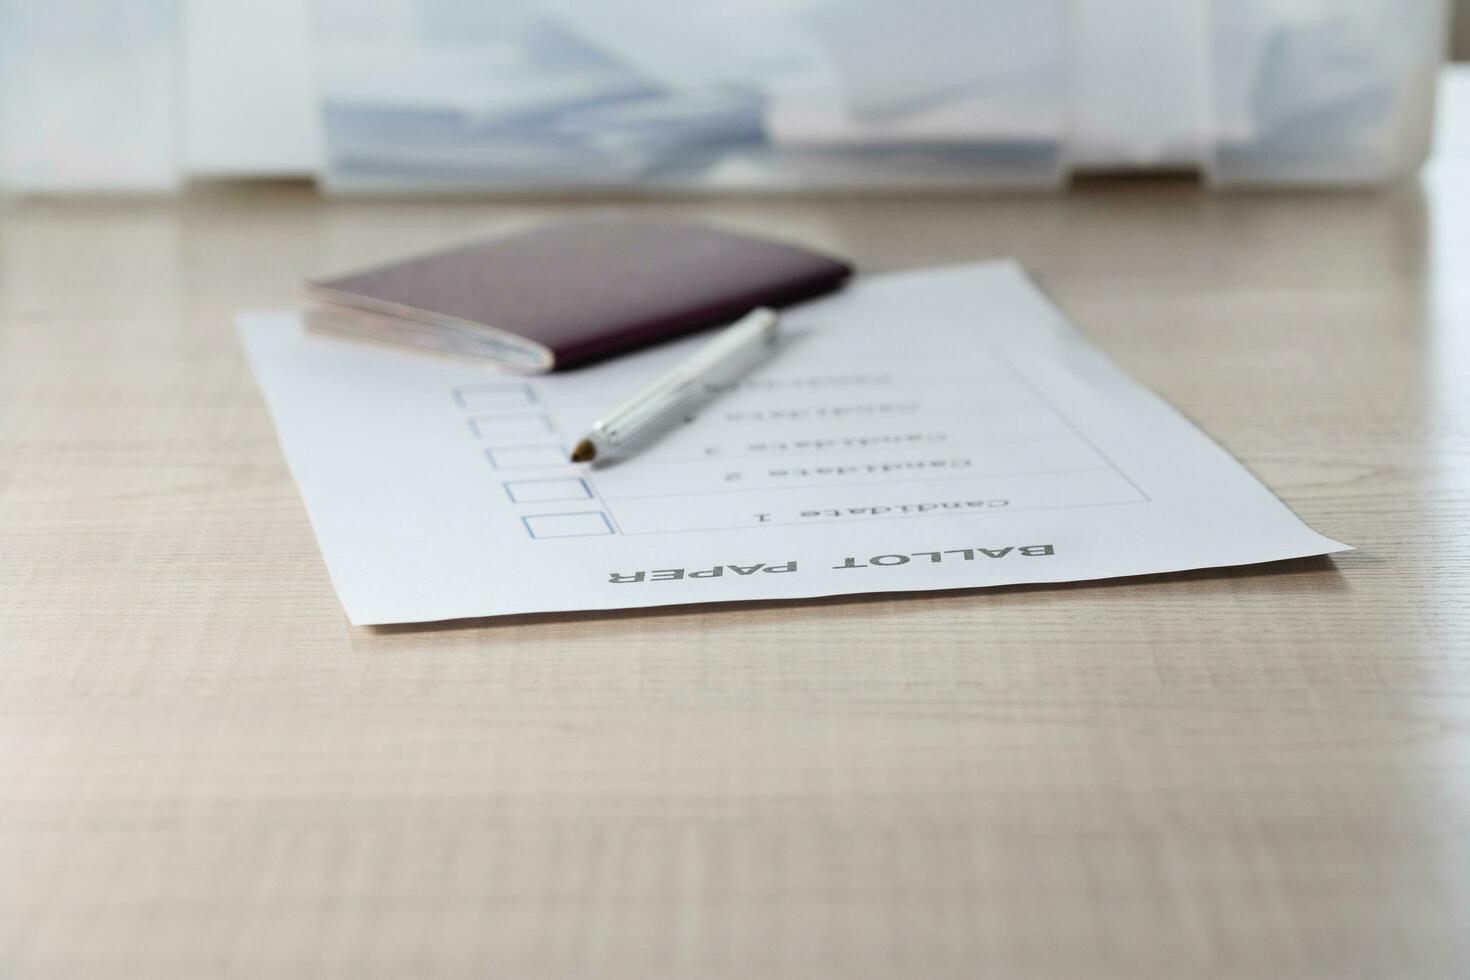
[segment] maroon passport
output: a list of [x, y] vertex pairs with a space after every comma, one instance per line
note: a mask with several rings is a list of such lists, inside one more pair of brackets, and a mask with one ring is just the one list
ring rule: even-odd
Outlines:
[[755, 307], [784, 305], [836, 289], [852, 271], [848, 263], [801, 247], [687, 222], [639, 217], [604, 216], [550, 224], [487, 242], [471, 244], [345, 276], [309, 282], [309, 293], [328, 307], [311, 315], [312, 327], [492, 359], [529, 372], [560, 369], [737, 319]]

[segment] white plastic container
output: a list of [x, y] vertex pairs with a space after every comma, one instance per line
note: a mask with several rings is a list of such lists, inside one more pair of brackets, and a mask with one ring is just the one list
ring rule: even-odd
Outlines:
[[316, 33], [328, 186], [335, 189], [401, 189], [623, 187], [1063, 187], [1072, 174], [1093, 170], [1197, 169], [1211, 185], [1370, 185], [1413, 173], [1428, 153], [1435, 84], [1447, 32], [1448, 0], [553, 0], [488, 5], [466, 0], [316, 0]]

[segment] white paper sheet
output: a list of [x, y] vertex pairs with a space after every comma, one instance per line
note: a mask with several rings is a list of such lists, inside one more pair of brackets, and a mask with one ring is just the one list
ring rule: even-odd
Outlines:
[[706, 341], [701, 336], [565, 374], [525, 378], [492, 374], [475, 364], [306, 334], [297, 313], [244, 314], [240, 330], [342, 602], [353, 624], [383, 624], [536, 612], [1083, 580], [1270, 561], [1347, 550], [1305, 526], [1233, 458], [1083, 340], [1015, 265], [1003, 261], [862, 279], [838, 295], [789, 311], [777, 355], [690, 420], [635, 456], [597, 469], [565, 462], [567, 448], [596, 416]]

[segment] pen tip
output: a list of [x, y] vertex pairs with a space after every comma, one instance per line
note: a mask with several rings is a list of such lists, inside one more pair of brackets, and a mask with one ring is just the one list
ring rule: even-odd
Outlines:
[[570, 455], [570, 460], [575, 463], [579, 463], [592, 461], [596, 455], [596, 447], [590, 440], [584, 439], [576, 444]]

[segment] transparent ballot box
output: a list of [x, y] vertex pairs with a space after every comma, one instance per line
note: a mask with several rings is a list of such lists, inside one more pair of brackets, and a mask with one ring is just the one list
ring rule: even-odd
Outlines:
[[315, 0], [316, 67], [326, 151], [325, 184], [339, 190], [679, 187], [707, 188], [1062, 187], [1075, 172], [1196, 169], [1212, 185], [1374, 184], [1412, 173], [1427, 156], [1435, 77], [1446, 39], [1447, 0], [527, 0], [483, 4], [466, 0]]

